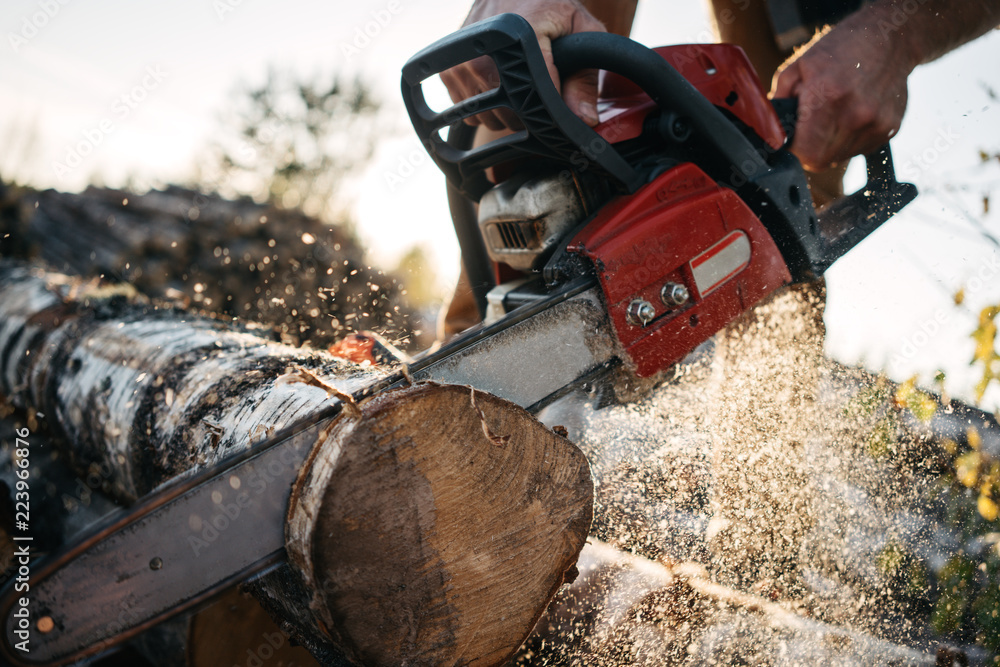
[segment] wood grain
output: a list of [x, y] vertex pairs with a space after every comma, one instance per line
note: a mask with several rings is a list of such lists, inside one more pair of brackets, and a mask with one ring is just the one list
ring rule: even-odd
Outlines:
[[293, 494], [287, 533], [290, 559], [304, 575], [314, 613], [333, 638], [342, 638], [355, 658], [367, 665], [432, 664], [496, 665], [508, 658], [530, 631], [582, 548], [591, 523], [592, 484], [587, 460], [573, 444], [550, 431], [517, 405], [467, 387], [427, 383], [379, 396], [363, 406], [361, 419], [342, 418]]

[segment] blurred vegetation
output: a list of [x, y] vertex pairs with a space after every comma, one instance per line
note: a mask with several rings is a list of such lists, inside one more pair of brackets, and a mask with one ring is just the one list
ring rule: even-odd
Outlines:
[[300, 209], [308, 215], [339, 224], [350, 224], [351, 187], [372, 156], [380, 134], [381, 106], [369, 87], [360, 80], [346, 81], [337, 76], [306, 80], [272, 70], [262, 85], [241, 87], [233, 94], [233, 104], [222, 116], [220, 129], [215, 142], [197, 165], [196, 184], [210, 187], [224, 196], [250, 195], [259, 202]]
[[[954, 407], [946, 396], [939, 398], [917, 388], [915, 377], [897, 386], [881, 376], [857, 394], [846, 409], [847, 416], [865, 418], [868, 424], [864, 443], [870, 456], [900, 464], [917, 448], [922, 452], [920, 465], [939, 474], [939, 482], [927, 505], [959, 539], [959, 546], [951, 552], [938, 555], [939, 562], [925, 554], [919, 555], [892, 541], [878, 554], [875, 565], [898, 595], [926, 608], [926, 623], [935, 633], [958, 642], [973, 642], [991, 651], [1000, 651], [1000, 460], [996, 454], [984, 447], [982, 434], [972, 425], [960, 437], [930, 441], [914, 432], [913, 423], [929, 423], [938, 411], [950, 411]], [[999, 306], [992, 305], [981, 308], [976, 329], [970, 335], [975, 344], [971, 362], [981, 376], [975, 388], [977, 404], [994, 383], [1000, 384], [1000, 355], [997, 348]], [[964, 302], [964, 292], [955, 294], [956, 306]], [[943, 387], [943, 373], [936, 380]]]
[[[930, 438], [913, 425], [928, 424], [938, 412], [949, 412], [956, 407], [944, 391], [945, 375], [940, 371], [935, 380], [940, 397], [916, 388], [916, 376], [898, 386], [881, 376], [858, 393], [847, 408], [848, 416], [865, 420], [864, 445], [872, 457], [900, 466], [916, 463], [938, 479], [924, 505], [958, 539], [957, 547], [938, 554], [915, 553], [912, 546], [891, 542], [879, 552], [875, 564], [897, 596], [908, 599], [913, 610], [919, 609], [928, 630], [951, 641], [974, 643], [991, 651], [1000, 651], [1000, 460], [996, 451], [983, 445], [983, 435], [973, 426], [952, 438]], [[977, 381], [973, 389], [975, 405], [980, 407], [993, 384], [1000, 385], [1000, 352], [997, 348], [999, 304], [988, 304], [973, 313], [976, 322], [970, 334], [973, 344], [970, 363], [976, 370]], [[967, 218], [989, 244], [1000, 247], [996, 238], [970, 213]], [[966, 289], [960, 289], [952, 296], [956, 308], [968, 308]], [[1000, 153], [980, 150], [979, 157], [983, 165], [1000, 161]], [[982, 193], [982, 216], [990, 214], [990, 192]]]

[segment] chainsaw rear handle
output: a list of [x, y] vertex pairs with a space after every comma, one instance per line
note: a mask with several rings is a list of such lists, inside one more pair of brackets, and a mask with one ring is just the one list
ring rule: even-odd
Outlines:
[[[821, 273], [888, 219], [916, 197], [917, 188], [909, 183], [902, 183], [897, 180], [890, 146], [887, 142], [871, 153], [865, 154], [867, 182], [862, 188], [829, 204], [818, 214], [818, 224], [821, 235], [821, 254], [813, 262], [815, 272]], [[774, 98], [772, 104], [786, 133], [786, 146], [790, 146], [793, 140], [798, 118], [798, 98]]]
[[[635, 192], [646, 180], [610, 145], [566, 106], [550, 77], [533, 29], [524, 18], [513, 14], [502, 14], [472, 25], [442, 39], [411, 58], [402, 69], [403, 98], [418, 136], [451, 183], [475, 202], [493, 185], [486, 177], [486, 169], [517, 157], [542, 157], [577, 166], [584, 164], [607, 174], [629, 192]], [[651, 50], [627, 38], [607, 33], [576, 33], [553, 42], [553, 56], [557, 67], [564, 75], [585, 68], [599, 68], [615, 72], [635, 82], [662, 107], [684, 117], [692, 127], [692, 136], [706, 160], [706, 169], [727, 175], [735, 167], [747, 181], [767, 168], [763, 159], [738, 129], [667, 62]], [[469, 98], [439, 113], [429, 108], [420, 84], [437, 73], [483, 56], [490, 57], [498, 68], [498, 87]], [[524, 125], [524, 129], [473, 150], [449, 145], [440, 133], [443, 129], [485, 111], [502, 107], [510, 108]]]

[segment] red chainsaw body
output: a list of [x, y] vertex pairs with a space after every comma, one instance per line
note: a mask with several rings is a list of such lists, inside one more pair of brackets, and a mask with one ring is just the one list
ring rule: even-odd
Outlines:
[[[774, 149], [780, 148], [785, 140], [785, 134], [777, 116], [748, 58], [742, 48], [729, 44], [690, 44], [666, 46], [654, 49], [714, 105], [731, 112]], [[600, 74], [598, 109], [602, 123], [594, 129], [611, 144], [640, 136], [646, 116], [658, 107], [635, 83], [626, 78], [603, 70]]]
[[[734, 191], [719, 186], [694, 164], [684, 163], [666, 171], [633, 195], [612, 200], [568, 245], [568, 249], [588, 257], [596, 268], [617, 337], [634, 364], [637, 375], [646, 378], [670, 366], [774, 290], [792, 280], [778, 248], [760, 220]], [[786, 138], [780, 122], [742, 48], [725, 44], [668, 46], [654, 49], [712, 103], [730, 111], [772, 147], [780, 149]], [[646, 116], [658, 107], [635, 83], [613, 73], [601, 72], [599, 110], [602, 122], [595, 130], [611, 143], [640, 136]], [[638, 300], [653, 305], [656, 317], [644, 326], [629, 319], [629, 306]], [[679, 306], [666, 304], [660, 294], [666, 284], [683, 285], [689, 293], [687, 302]]]
[[[639, 377], [648, 377], [672, 365], [775, 289], [791, 281], [791, 276], [774, 241], [756, 215], [735, 192], [719, 186], [695, 165], [687, 162], [665, 172], [631, 196], [612, 200], [569, 244], [568, 249], [588, 257], [596, 267], [613, 326]], [[638, 299], [655, 306], [656, 317], [644, 326], [629, 319], [629, 306]], [[685, 286], [690, 296], [684, 305], [668, 306], [661, 297], [661, 289], [668, 283]]]
[[[695, 164], [688, 162], [675, 165], [632, 194], [616, 197], [599, 209], [593, 219], [567, 243], [566, 250], [586, 256], [595, 266], [618, 341], [633, 363], [637, 376], [647, 377], [668, 368], [774, 290], [791, 281], [791, 275], [771, 235], [754, 212], [732, 189], [721, 187]], [[737, 46], [725, 44], [695, 44], [662, 47], [654, 49], [710, 102], [735, 116], [773, 149], [782, 148], [786, 135], [745, 53]], [[598, 109], [601, 122], [594, 130], [612, 145], [642, 136], [647, 117], [658, 110], [657, 104], [630, 79], [603, 70], [600, 74]], [[683, 285], [689, 296], [683, 305], [670, 305], [660, 295], [665, 285]], [[629, 312], [634, 303], [646, 303], [655, 307], [655, 317], [647, 323], [636, 322]], [[501, 262], [494, 265], [499, 284], [520, 274]]]

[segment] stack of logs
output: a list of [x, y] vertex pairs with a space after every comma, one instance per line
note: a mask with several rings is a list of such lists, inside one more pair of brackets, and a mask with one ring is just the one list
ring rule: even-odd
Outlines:
[[92, 187], [79, 194], [36, 190], [0, 183], [0, 257], [30, 259], [67, 274], [130, 284], [147, 297], [177, 301], [202, 311], [256, 323], [266, 323], [285, 343], [323, 348], [342, 337], [346, 331], [372, 330], [407, 347], [422, 349], [430, 343], [425, 337], [409, 340], [414, 328], [421, 327], [406, 304], [397, 279], [367, 265], [361, 246], [343, 227], [326, 224], [296, 211], [257, 204], [249, 199], [229, 200], [174, 186], [141, 194]]
[[[356, 245], [339, 230], [299, 216], [173, 189], [141, 195], [93, 189], [78, 195], [6, 190], [0, 265], [0, 386], [5, 416], [27, 423], [37, 440], [33, 475], [42, 549], [58, 548], [114, 504], [127, 506], [166, 483], [213, 465], [332, 404], [381, 381], [388, 371], [287, 342], [324, 346], [335, 338], [328, 322], [386, 328], [405, 322], [398, 286], [364, 266]], [[243, 664], [260, 649], [302, 662], [305, 648], [322, 664], [499, 664], [514, 654], [572, 568], [592, 521], [592, 488], [587, 461], [574, 446], [513, 404], [466, 387], [424, 384], [381, 393], [348, 408], [316, 444], [295, 488], [287, 531], [289, 563], [246, 587], [257, 599], [235, 592], [190, 618], [169, 622], [132, 643], [152, 664]], [[182, 297], [202, 313], [138, 293], [136, 285], [158, 297]], [[72, 278], [40, 267], [39, 258], [79, 275]], [[236, 624], [241, 630], [220, 642], [220, 630]], [[234, 315], [265, 321], [272, 326], [235, 322]], [[93, 280], [95, 275], [125, 279], [118, 284]], [[31, 265], [11, 259], [12, 255], [35, 260]]]

